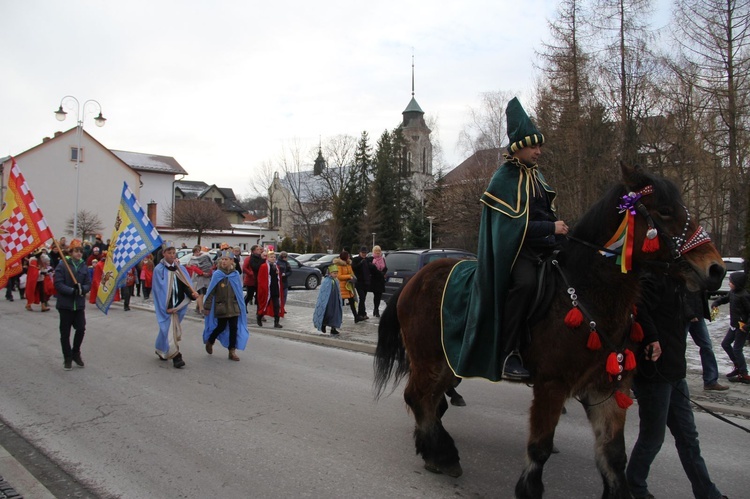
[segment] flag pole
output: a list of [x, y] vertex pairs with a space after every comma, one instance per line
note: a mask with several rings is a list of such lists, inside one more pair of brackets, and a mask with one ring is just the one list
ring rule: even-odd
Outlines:
[[63, 251], [59, 244], [57, 239], [53, 237], [53, 241], [59, 252], [62, 260], [69, 274], [73, 280], [74, 284], [77, 286], [78, 282], [67, 261], [66, 256]]

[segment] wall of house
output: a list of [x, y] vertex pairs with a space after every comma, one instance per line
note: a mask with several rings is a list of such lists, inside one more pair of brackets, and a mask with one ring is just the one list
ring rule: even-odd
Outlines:
[[157, 225], [166, 225], [169, 220], [170, 211], [172, 206], [172, 186], [176, 176], [169, 174], [163, 174], [147, 172], [141, 172], [141, 181], [143, 185], [140, 190], [139, 201], [144, 211], [151, 200], [157, 202]]
[[[76, 202], [76, 175], [75, 162], [70, 160], [71, 148], [77, 148], [76, 132], [73, 130], [25, 152], [16, 158], [17, 164], [56, 238], [66, 236], [69, 241], [73, 237], [72, 230], [67, 230], [67, 221], [74, 217]], [[79, 194], [78, 199], [78, 212], [85, 210], [96, 214], [104, 227], [101, 232], [105, 240], [111, 236], [125, 180], [136, 195], [140, 195], [139, 175], [115, 156], [84, 133], [81, 145], [83, 152], [78, 179]], [[5, 165], [6, 176], [11, 164], [9, 160]]]

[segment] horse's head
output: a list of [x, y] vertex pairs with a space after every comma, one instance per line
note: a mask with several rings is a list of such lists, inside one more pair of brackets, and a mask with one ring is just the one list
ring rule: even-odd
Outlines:
[[690, 214], [683, 202], [678, 188], [670, 180], [647, 173], [638, 166], [631, 167], [621, 163], [622, 177], [627, 194], [622, 197], [621, 209], [634, 214], [633, 242], [632, 246], [633, 260], [642, 262], [655, 261], [669, 263], [668, 267], [673, 274], [684, 279], [689, 290], [694, 291], [701, 289], [714, 290], [718, 289], [726, 271], [722, 258], [707, 233]]

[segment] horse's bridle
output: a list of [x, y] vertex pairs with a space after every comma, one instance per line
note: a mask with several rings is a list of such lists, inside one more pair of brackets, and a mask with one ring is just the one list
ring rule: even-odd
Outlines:
[[[683, 255], [701, 245], [711, 242], [711, 238], [702, 226], [698, 226], [695, 232], [688, 237], [688, 233], [691, 217], [687, 208], [683, 205], [686, 215], [686, 220], [680, 236], [672, 236], [659, 222], [654, 220], [641, 198], [654, 192], [653, 185], [649, 185], [637, 191], [621, 196], [621, 203], [617, 207], [621, 213], [628, 211], [633, 215], [637, 213], [645, 218], [649, 227], [646, 236], [649, 240], [659, 236], [665, 243], [669, 251], [673, 264], [679, 264], [684, 261]], [[606, 254], [617, 255], [623, 253], [621, 248], [613, 249], [593, 244], [568, 234], [569, 239], [586, 245]]]

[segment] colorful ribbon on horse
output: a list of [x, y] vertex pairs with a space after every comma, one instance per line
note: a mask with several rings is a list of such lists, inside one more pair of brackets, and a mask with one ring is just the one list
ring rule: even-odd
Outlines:
[[636, 209], [635, 207], [642, 195], [650, 193], [651, 191], [645, 192], [647, 188], [639, 192], [632, 192], [622, 196], [622, 200], [618, 208], [620, 212], [625, 214], [621, 223], [613, 236], [604, 246], [613, 252], [600, 251], [601, 254], [608, 257], [617, 256], [616, 262], [621, 268], [621, 273], [626, 273], [632, 269], [632, 265], [634, 234]]

